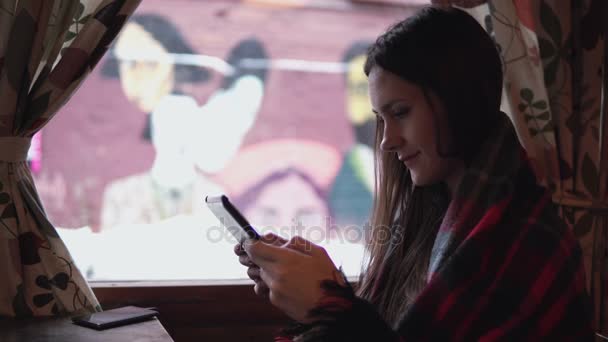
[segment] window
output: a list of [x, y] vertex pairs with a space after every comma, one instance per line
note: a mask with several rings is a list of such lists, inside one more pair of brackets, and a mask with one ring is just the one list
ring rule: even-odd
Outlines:
[[205, 195], [226, 193], [258, 230], [276, 232], [287, 237], [296, 233], [326, 247], [335, 262], [353, 276], [360, 271], [363, 231], [372, 200], [372, 146], [375, 126], [367, 98], [366, 79], [362, 72], [364, 48], [391, 23], [408, 15], [411, 9], [384, 6], [336, 8], [289, 6], [261, 2], [183, 1], [145, 1], [77, 94], [37, 138], [36, 149], [30, 155], [35, 180], [47, 212], [83, 272], [91, 280], [237, 279], [247, 277], [232, 251], [235, 241], [203, 204]]

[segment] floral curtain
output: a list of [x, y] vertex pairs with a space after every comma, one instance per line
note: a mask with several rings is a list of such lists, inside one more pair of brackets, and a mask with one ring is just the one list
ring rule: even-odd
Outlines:
[[503, 110], [509, 114], [516, 127], [520, 139], [532, 160], [538, 178], [553, 191], [553, 199], [559, 206], [560, 214], [573, 230], [582, 244], [590, 292], [595, 308], [596, 324], [599, 331], [606, 332], [606, 278], [608, 274], [606, 256], [608, 237], [607, 213], [608, 207], [608, 167], [608, 124], [607, 109], [602, 94], [606, 56], [605, 35], [608, 8], [606, 0], [432, 0], [437, 4], [455, 5], [466, 10], [479, 21], [494, 38], [502, 57], [505, 75], [503, 98]]
[[19, 317], [58, 315], [72, 312], [100, 310], [98, 302], [51, 223], [47, 219], [25, 159], [32, 136], [51, 119], [69, 99], [106, 51], [127, 18], [136, 8], [141, 0], [0, 0], [0, 316]]

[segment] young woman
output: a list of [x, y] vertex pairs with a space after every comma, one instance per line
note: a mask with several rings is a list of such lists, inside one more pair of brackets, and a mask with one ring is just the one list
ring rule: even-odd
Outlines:
[[593, 335], [591, 310], [586, 291], [580, 248], [575, 238], [559, 220], [547, 190], [538, 185], [508, 117], [499, 111], [503, 81], [501, 62], [492, 40], [472, 17], [459, 9], [430, 7], [388, 29], [369, 50], [365, 66], [372, 106], [377, 117], [376, 152], [376, 193], [368, 244], [369, 260], [355, 293], [322, 248], [300, 238], [285, 241], [272, 235], [234, 248], [254, 281], [256, 293], [268, 296], [271, 302], [300, 324], [288, 333], [296, 341], [488, 341], [591, 340]]

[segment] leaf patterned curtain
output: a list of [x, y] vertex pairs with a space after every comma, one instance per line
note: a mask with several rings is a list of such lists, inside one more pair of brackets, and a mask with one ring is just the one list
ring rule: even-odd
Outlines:
[[0, 0], [0, 316], [19, 317], [58, 315], [73, 312], [100, 310], [98, 302], [51, 223], [47, 219], [33, 182], [30, 171], [25, 161], [31, 138], [40, 128], [44, 126], [69, 99], [106, 51], [127, 18], [138, 6], [140, 0], [43, 0]]
[[467, 11], [478, 20], [495, 39], [503, 60], [505, 79], [503, 91], [503, 110], [510, 115], [520, 138], [532, 161], [539, 180], [553, 191], [553, 199], [559, 206], [560, 214], [580, 240], [583, 249], [589, 289], [595, 307], [596, 325], [599, 331], [606, 332], [606, 278], [608, 274], [606, 259], [606, 249], [608, 241], [608, 184], [608, 121], [606, 99], [602, 99], [606, 54], [604, 22], [608, 21], [608, 1], [601, 0], [432, 0], [436, 4], [454, 5]]

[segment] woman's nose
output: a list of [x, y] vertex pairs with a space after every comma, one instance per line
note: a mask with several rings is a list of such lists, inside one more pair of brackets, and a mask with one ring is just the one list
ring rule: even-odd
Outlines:
[[391, 129], [391, 128], [387, 126], [389, 125], [385, 126], [380, 147], [381, 150], [387, 152], [393, 152], [401, 148], [404, 143], [403, 137], [395, 129]]

